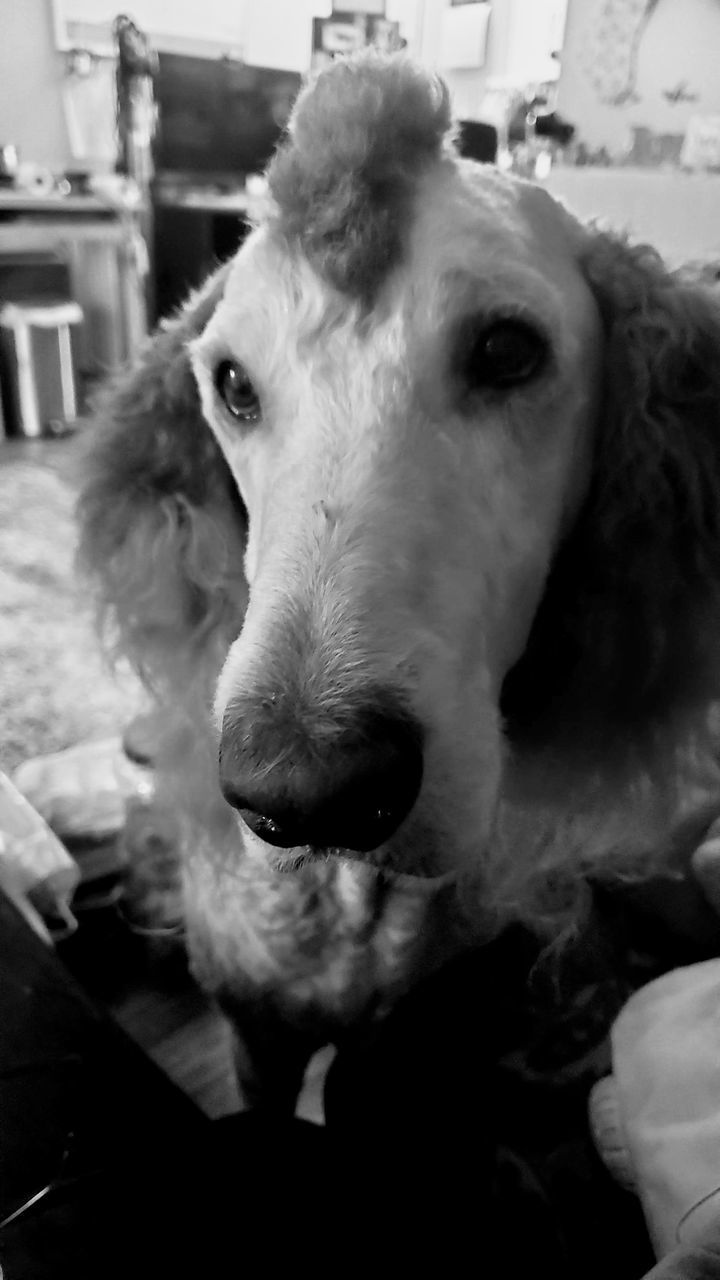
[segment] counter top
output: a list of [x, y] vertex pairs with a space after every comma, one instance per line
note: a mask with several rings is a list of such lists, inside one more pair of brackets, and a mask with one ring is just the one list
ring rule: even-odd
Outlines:
[[218, 192], [211, 189], [193, 188], [170, 190], [159, 188], [154, 192], [153, 201], [156, 206], [168, 208], [196, 210], [209, 213], [233, 214], [254, 217], [260, 213], [267, 200], [266, 195], [253, 193], [243, 189], [231, 192]]
[[34, 214], [55, 213], [87, 214], [94, 216], [110, 216], [125, 212], [133, 213], [134, 207], [119, 205], [93, 195], [37, 195], [33, 193], [4, 188], [0, 188], [0, 213], [30, 213]]

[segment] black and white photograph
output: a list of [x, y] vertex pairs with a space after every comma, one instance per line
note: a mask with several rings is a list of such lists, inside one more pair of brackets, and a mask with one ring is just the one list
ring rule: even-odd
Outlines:
[[0, 1280], [252, 1280], [285, 1275], [563, 1280], [720, 1280], [720, 0], [132, 0], [0, 0]]

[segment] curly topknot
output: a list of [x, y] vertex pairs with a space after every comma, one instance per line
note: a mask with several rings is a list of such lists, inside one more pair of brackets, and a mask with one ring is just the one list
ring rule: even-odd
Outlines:
[[278, 207], [280, 224], [286, 235], [300, 240], [304, 251], [323, 276], [338, 289], [370, 302], [388, 271], [399, 262], [402, 252], [402, 234], [418, 175], [443, 153], [444, 140], [451, 126], [449, 90], [442, 80], [425, 72], [402, 55], [384, 56], [371, 52], [357, 58], [336, 61], [300, 94], [291, 122], [289, 139], [276, 155], [268, 172], [270, 188]]

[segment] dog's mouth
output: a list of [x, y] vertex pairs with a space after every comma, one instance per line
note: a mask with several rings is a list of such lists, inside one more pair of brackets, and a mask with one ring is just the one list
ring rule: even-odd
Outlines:
[[420, 888], [424, 886], [431, 888], [455, 878], [457, 871], [440, 867], [431, 842], [413, 839], [411, 849], [408, 841], [391, 840], [373, 848], [363, 850], [331, 844], [308, 843], [291, 847], [283, 847], [273, 842], [265, 841], [256, 827], [251, 827], [238, 815], [239, 824], [245, 839], [276, 873], [287, 875], [295, 874], [308, 867], [317, 867], [323, 864], [352, 863], [377, 871], [395, 882], [405, 883]]
[[331, 864], [344, 862], [367, 866], [371, 871], [381, 873], [384, 879], [397, 885], [410, 887], [416, 892], [426, 891], [432, 893], [439, 887], [457, 879], [457, 872], [415, 868], [411, 872], [408, 868], [395, 865], [395, 860], [388, 856], [375, 858], [366, 854], [361, 855], [354, 851], [337, 848], [318, 849], [309, 846], [302, 848], [280, 854], [277, 850], [270, 859], [270, 865], [277, 873], [291, 875], [299, 873], [309, 867], [316, 867], [323, 863]]
[[294, 851], [301, 849], [311, 851], [312, 856], [340, 855], [366, 858], [384, 844], [387, 836], [398, 827], [397, 815], [391, 803], [384, 809], [379, 809], [364, 822], [354, 822], [348, 845], [342, 845], [332, 838], [332, 830], [337, 824], [333, 810], [329, 810], [324, 822], [314, 819], [311, 825], [293, 813], [290, 820], [279, 821], [272, 817], [246, 808], [240, 808], [238, 812], [245, 826], [260, 840], [272, 849]]

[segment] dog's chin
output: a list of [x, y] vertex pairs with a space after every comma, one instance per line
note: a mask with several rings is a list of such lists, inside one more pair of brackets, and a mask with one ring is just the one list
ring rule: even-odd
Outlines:
[[265, 842], [243, 822], [242, 818], [236, 814], [237, 823], [246, 849], [254, 859], [263, 861], [271, 870], [283, 875], [291, 875], [309, 867], [343, 863], [368, 868], [395, 882], [414, 886], [418, 891], [425, 887], [431, 890], [458, 877], [458, 864], [448, 857], [448, 843], [433, 839], [425, 829], [411, 830], [408, 823], [392, 839], [370, 851], [359, 851], [338, 846], [324, 847], [309, 845], [285, 848]]
[[272, 869], [282, 874], [294, 874], [309, 866], [315, 866], [325, 863], [342, 862], [365, 866], [398, 883], [411, 885], [419, 889], [425, 887], [432, 889], [455, 878], [455, 872], [446, 866], [439, 866], [437, 860], [430, 857], [408, 859], [407, 850], [402, 850], [402, 858], [391, 842], [370, 851], [360, 852], [347, 848], [306, 846], [282, 850], [254, 838], [265, 851], [268, 863]]

